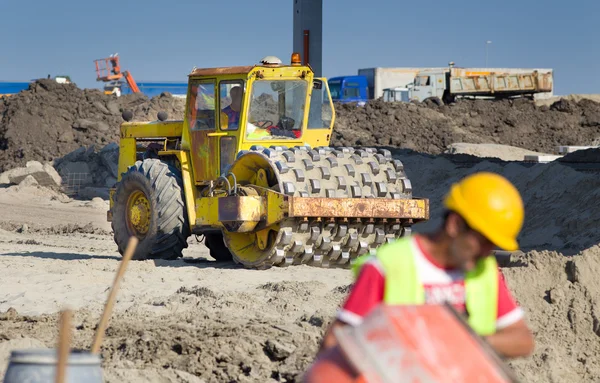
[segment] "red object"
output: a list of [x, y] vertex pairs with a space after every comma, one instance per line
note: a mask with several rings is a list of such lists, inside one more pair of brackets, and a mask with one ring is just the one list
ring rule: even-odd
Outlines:
[[[301, 136], [301, 130], [297, 130], [293, 129], [295, 130], [290, 131], [294, 134], [295, 138], [300, 138]], [[272, 134], [271, 130], [274, 128], [278, 128], [276, 126], [272, 125], [270, 125], [270, 126], [266, 128], [267, 132], [271, 134]]]
[[323, 353], [307, 371], [303, 381], [307, 383], [333, 382], [406, 383], [476, 383], [507, 383], [516, 381], [511, 372], [490, 348], [475, 334], [449, 305], [392, 306], [380, 305], [369, 314], [359, 327], [345, 326], [335, 332], [339, 346]]
[[304, 376], [302, 381], [306, 383], [330, 383], [334, 382], [338, 383], [355, 382], [353, 383], [366, 382], [351, 365], [350, 365], [338, 345], [330, 349], [325, 351], [311, 367]]
[[121, 72], [119, 61], [119, 56], [114, 55], [108, 58], [100, 59], [94, 61], [96, 67], [97, 79], [95, 80], [106, 82], [117, 81], [124, 77], [131, 90], [135, 93], [140, 93], [139, 88], [136, 83], [129, 71]]
[[304, 30], [303, 33], [303, 38], [304, 58], [304, 65], [308, 65], [309, 63], [309, 30]]

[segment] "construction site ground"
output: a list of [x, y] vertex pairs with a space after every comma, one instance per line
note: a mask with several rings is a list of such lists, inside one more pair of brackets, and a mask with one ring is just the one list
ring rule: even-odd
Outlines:
[[[501, 265], [508, 285], [525, 311], [536, 338], [535, 355], [509, 363], [523, 382], [600, 381], [600, 342], [599, 274], [600, 166], [593, 165], [600, 157], [598, 148], [575, 153], [548, 164], [527, 164], [516, 160], [523, 150], [548, 153], [557, 145], [589, 145], [600, 133], [600, 104], [571, 98], [542, 107], [529, 102], [519, 110], [513, 104], [476, 105], [478, 119], [488, 111], [504, 108], [475, 125], [465, 103], [443, 107], [420, 105], [374, 105], [367, 109], [340, 108], [340, 132], [346, 138], [351, 125], [359, 138], [365, 130], [383, 129], [413, 134], [412, 145], [382, 142], [405, 165], [415, 196], [430, 198], [432, 220], [414, 227], [417, 232], [436, 226], [442, 199], [450, 184], [475, 170], [491, 170], [505, 175], [521, 190], [526, 206], [526, 221], [520, 240], [522, 250]], [[183, 258], [175, 261], [136, 261], [129, 264], [101, 350], [106, 382], [214, 382], [297, 381], [314, 357], [323, 334], [353, 282], [349, 271], [300, 266], [262, 270], [247, 270], [211, 259], [205, 246], [192, 236]], [[120, 259], [106, 216], [108, 201], [103, 198], [82, 198], [62, 189], [41, 186], [30, 177], [18, 184], [5, 183], [0, 189], [0, 268], [0, 376], [4, 374], [11, 349], [55, 346], [58, 333], [58, 310], [67, 306], [74, 309], [74, 347], [89, 349]], [[82, 145], [96, 144], [98, 149], [114, 141], [106, 137], [118, 130], [118, 109], [128, 101], [72, 88], [17, 95], [22, 99], [0, 101], [0, 130], [6, 171], [34, 160], [43, 162], [65, 156]], [[68, 122], [73, 134], [82, 134], [78, 141], [70, 141], [68, 149], [47, 139], [35, 150], [35, 140], [23, 133], [31, 125], [49, 137], [52, 126], [44, 120], [66, 112], [58, 107], [63, 101], [80, 103], [68, 111], [77, 115]], [[484, 137], [488, 125], [505, 129], [509, 113], [515, 114], [512, 131], [527, 127], [534, 133], [521, 135], [522, 141], [505, 139], [509, 134]], [[76, 118], [86, 118], [93, 125], [104, 120], [108, 127], [105, 139], [88, 139]], [[136, 99], [137, 117], [155, 119], [157, 100]], [[35, 97], [42, 105], [47, 98], [58, 100], [64, 92], [64, 100], [53, 104], [52, 110], [43, 108], [32, 110], [17, 105]], [[181, 101], [164, 95], [160, 105], [174, 118], [182, 111]], [[103, 117], [97, 117], [97, 103], [118, 105]], [[442, 154], [453, 143], [478, 144], [454, 146], [456, 154]], [[381, 116], [394, 116], [396, 122], [380, 125]], [[338, 137], [333, 144], [357, 144]], [[414, 137], [447, 137], [429, 142]], [[70, 101], [70, 92], [81, 92]], [[107, 183], [110, 176], [105, 174], [101, 182]]]

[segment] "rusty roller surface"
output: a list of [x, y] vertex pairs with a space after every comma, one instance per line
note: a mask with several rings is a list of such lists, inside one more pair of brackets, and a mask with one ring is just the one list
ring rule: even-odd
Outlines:
[[[259, 167], [269, 173], [270, 183], [268, 188], [295, 197], [364, 198], [377, 197], [399, 199], [412, 199], [412, 189], [401, 162], [392, 158], [389, 150], [368, 148], [363, 149], [322, 147], [312, 149], [307, 147], [269, 147], [253, 146], [251, 150], [241, 152], [231, 170], [238, 175], [244, 156], [253, 156], [253, 164], [259, 155], [265, 160]], [[232, 253], [234, 260], [252, 268], [306, 264], [322, 267], [347, 267], [351, 260], [363, 254], [370, 252], [383, 243], [410, 233], [410, 227], [404, 227], [399, 223], [380, 220], [369, 220], [367, 216], [360, 219], [305, 219], [294, 217], [286, 218], [271, 229], [269, 245], [263, 249], [256, 248], [248, 234], [225, 233], [225, 242]]]

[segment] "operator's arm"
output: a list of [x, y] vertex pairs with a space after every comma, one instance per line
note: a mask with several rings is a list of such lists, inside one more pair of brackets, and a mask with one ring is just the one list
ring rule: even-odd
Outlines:
[[507, 286], [504, 278], [499, 269], [498, 304], [498, 316], [496, 324], [497, 330], [495, 334], [485, 337], [486, 340], [495, 351], [501, 356], [507, 358], [521, 357], [530, 355], [534, 349], [534, 339], [531, 331], [525, 322], [523, 310], [517, 304]]
[[321, 352], [338, 344], [332, 331], [334, 328], [347, 325], [355, 326], [360, 324], [365, 316], [383, 300], [384, 288], [385, 282], [384, 277], [376, 261], [368, 261], [363, 267], [346, 300], [342, 307], [337, 312], [336, 318], [325, 333], [319, 352]]
[[501, 356], [507, 358], [512, 358], [529, 356], [534, 350], [534, 340], [533, 335], [524, 320], [520, 319], [515, 323], [507, 327], [497, 331], [495, 334], [485, 337], [486, 340], [491, 347]]

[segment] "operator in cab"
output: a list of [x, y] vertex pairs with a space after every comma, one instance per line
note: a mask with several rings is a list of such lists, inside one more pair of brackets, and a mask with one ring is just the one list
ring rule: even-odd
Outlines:
[[241, 110], [241, 106], [243, 93], [243, 89], [239, 86], [235, 86], [230, 89], [231, 104], [221, 110], [221, 129], [237, 129], [239, 125], [240, 114]]

